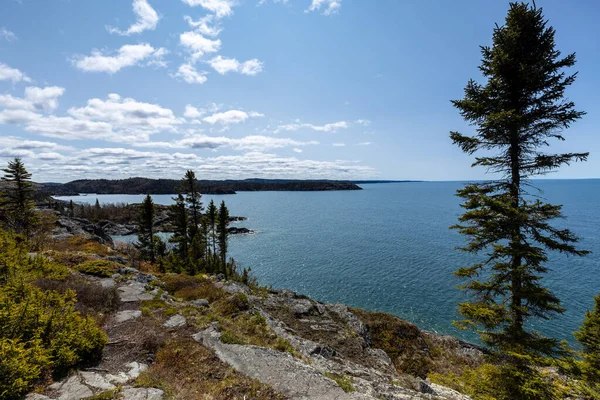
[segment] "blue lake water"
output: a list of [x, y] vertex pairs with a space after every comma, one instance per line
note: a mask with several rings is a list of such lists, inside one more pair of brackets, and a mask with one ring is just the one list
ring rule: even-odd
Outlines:
[[[422, 328], [474, 340], [471, 334], [457, 331], [450, 323], [457, 318], [456, 303], [467, 298], [455, 286], [461, 282], [451, 274], [460, 266], [468, 265], [473, 259], [453, 248], [464, 243], [463, 237], [448, 229], [461, 213], [460, 201], [453, 193], [464, 184], [460, 182], [423, 182], [417, 183], [365, 184], [362, 191], [322, 192], [240, 192], [235, 195], [217, 196], [203, 195], [205, 205], [211, 198], [218, 202], [225, 200], [231, 215], [247, 216], [249, 220], [236, 224], [258, 231], [255, 235], [233, 236], [230, 242], [231, 254], [241, 266], [250, 267], [261, 284], [290, 289], [325, 302], [341, 302], [352, 306], [391, 313], [415, 323]], [[565, 205], [563, 210], [568, 219], [557, 221], [556, 225], [570, 227], [581, 239], [580, 247], [594, 252], [585, 258], [568, 257], [552, 254], [545, 282], [563, 302], [566, 313], [552, 320], [533, 323], [544, 334], [560, 339], [573, 340], [571, 333], [578, 328], [587, 309], [591, 308], [594, 296], [600, 291], [600, 180], [544, 180], [535, 182], [548, 202]], [[144, 195], [89, 195], [59, 198], [78, 202], [99, 203], [114, 202], [140, 203]], [[154, 201], [159, 204], [172, 204], [171, 195], [153, 195]]]

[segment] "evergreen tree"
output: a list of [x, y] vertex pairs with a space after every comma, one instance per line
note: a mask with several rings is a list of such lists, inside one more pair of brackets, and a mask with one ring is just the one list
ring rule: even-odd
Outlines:
[[155, 213], [153, 200], [148, 193], [141, 206], [138, 221], [138, 244], [137, 246], [141, 253], [142, 258], [155, 262], [156, 260], [154, 229], [153, 229]]
[[73, 218], [75, 210], [74, 203], [71, 199], [69, 202], [69, 217]]
[[5, 174], [1, 181], [5, 181], [4, 192], [1, 201], [1, 205], [7, 226], [18, 233], [29, 237], [32, 230], [37, 223], [37, 216], [33, 199], [34, 191], [33, 183], [31, 181], [31, 175], [26, 169], [20, 158], [16, 158], [12, 161], [9, 161], [7, 168], [2, 169]]
[[219, 252], [222, 269], [222, 272], [227, 276], [227, 262], [228, 239], [229, 212], [226, 206], [224, 201], [222, 201], [218, 212], [217, 234], [218, 238]]
[[174, 199], [176, 203], [169, 207], [169, 215], [172, 221], [173, 227], [173, 234], [171, 238], [169, 238], [169, 242], [177, 244], [176, 245], [178, 256], [182, 262], [186, 259], [188, 252], [188, 217], [184, 198], [181, 193], [176, 197]]
[[[467, 280], [461, 288], [475, 295], [475, 300], [459, 304], [459, 309], [464, 319], [457, 324], [463, 328], [477, 329], [483, 342], [509, 357], [513, 365], [530, 363], [533, 356], [555, 353], [557, 342], [530, 329], [525, 323], [532, 317], [546, 319], [563, 312], [560, 301], [540, 280], [546, 272], [547, 251], [558, 251], [565, 254], [581, 256], [588, 252], [576, 248], [577, 237], [567, 229], [552, 227], [551, 220], [561, 217], [561, 206], [544, 203], [527, 192], [530, 177], [551, 172], [564, 164], [587, 159], [588, 153], [548, 154], [542, 151], [552, 139], [564, 140], [561, 132], [585, 114], [574, 109], [574, 104], [564, 98], [565, 89], [574, 82], [576, 74], [568, 75], [562, 70], [575, 64], [575, 54], [562, 57], [555, 45], [555, 30], [546, 23], [541, 10], [523, 3], [511, 3], [505, 25], [494, 28], [492, 47], [481, 47], [482, 59], [480, 69], [487, 81], [484, 85], [471, 80], [466, 86], [464, 99], [452, 102], [468, 122], [476, 126], [476, 135], [469, 137], [456, 132], [451, 133], [452, 141], [468, 154], [482, 152], [473, 165], [482, 166], [500, 177], [495, 181], [471, 184], [458, 191], [458, 196], [464, 199], [463, 206], [466, 210], [454, 228], [469, 238], [469, 243], [461, 250], [483, 256], [480, 263], [458, 269], [456, 275]], [[524, 398], [521, 392], [516, 392], [518, 398]]]
[[203, 208], [201, 200], [201, 196], [195, 174], [192, 170], [188, 170], [185, 175], [182, 183], [186, 193], [186, 197], [185, 199], [189, 215], [188, 228], [188, 236], [189, 242], [188, 247], [189, 251], [190, 263], [200, 266], [201, 262], [204, 258], [204, 239], [201, 232], [202, 214]]
[[600, 294], [594, 298], [595, 304], [593, 310], [586, 312], [585, 318], [580, 330], [574, 333], [575, 337], [583, 345], [583, 357], [585, 364], [584, 374], [591, 383], [600, 384]]
[[216, 254], [216, 226], [217, 222], [218, 210], [212, 198], [207, 208], [206, 215], [208, 219], [209, 234], [210, 240], [212, 247], [212, 252], [213, 258]]
[[101, 209], [101, 207], [98, 199], [96, 199], [94, 210], [95, 217], [96, 219], [100, 219]]

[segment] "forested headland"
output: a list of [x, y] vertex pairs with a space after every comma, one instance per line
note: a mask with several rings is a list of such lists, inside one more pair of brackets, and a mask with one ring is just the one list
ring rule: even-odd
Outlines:
[[[136, 177], [127, 179], [115, 180], [104, 179], [82, 180], [77, 180], [62, 184], [58, 183], [40, 183], [39, 187], [42, 192], [54, 195], [76, 195], [82, 193], [111, 194], [173, 194], [179, 192], [181, 181], [173, 179], [153, 179]], [[281, 180], [257, 179], [248, 179], [246, 180], [198, 180], [197, 183], [203, 194], [233, 194], [237, 191], [320, 191], [343, 190], [360, 190], [362, 189], [351, 181]]]

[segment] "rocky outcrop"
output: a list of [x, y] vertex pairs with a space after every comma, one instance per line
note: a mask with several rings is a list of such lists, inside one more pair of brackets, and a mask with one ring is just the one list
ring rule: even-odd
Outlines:
[[64, 216], [60, 216], [56, 221], [56, 225], [52, 233], [52, 238], [59, 240], [74, 236], [80, 236], [90, 240], [98, 242], [102, 244], [109, 245], [113, 244], [112, 238], [104, 232], [101, 226], [92, 223], [85, 219], [77, 218], [72, 218]]
[[[268, 385], [291, 400], [400, 400], [421, 399], [470, 400], [467, 396], [417, 377], [400, 374], [386, 352], [373, 346], [371, 332], [356, 312], [342, 304], [324, 304], [286, 290], [254, 290], [239, 282], [207, 278], [204, 284], [215, 286], [205, 293], [223, 292], [221, 306], [231, 299], [243, 299], [247, 304], [232, 311], [252, 318], [261, 317], [267, 333], [286, 345], [284, 350], [221, 340], [223, 335], [217, 322], [199, 328], [193, 313], [188, 314], [191, 307], [201, 316], [212, 315], [212, 321], [218, 321], [226, 315], [213, 314], [220, 308], [213, 308], [213, 300], [199, 299], [186, 301], [173, 297], [160, 288], [160, 277], [122, 266], [112, 278], [99, 279], [90, 277], [90, 281], [105, 287], [116, 287], [121, 307], [108, 318], [106, 327], [110, 342], [105, 349], [103, 360], [98, 367], [75, 372], [68, 377], [50, 386], [42, 393], [29, 395], [26, 400], [76, 400], [114, 390], [119, 391], [115, 398], [160, 400], [165, 397], [160, 389], [145, 387], [134, 387], [134, 381], [154, 360], [154, 355], [135, 350], [151, 345], [156, 330], [161, 330], [160, 334], [190, 337], [215, 354], [218, 360], [242, 374]], [[148, 306], [144, 301], [159, 302], [170, 310], [149, 333], [147, 326], [135, 328], [136, 324], [142, 323]], [[454, 346], [457, 353], [464, 351], [463, 356], [479, 356], [477, 347], [462, 346], [457, 340], [439, 336], [436, 341], [449, 341], [448, 347]], [[124, 352], [125, 346], [133, 350]]]

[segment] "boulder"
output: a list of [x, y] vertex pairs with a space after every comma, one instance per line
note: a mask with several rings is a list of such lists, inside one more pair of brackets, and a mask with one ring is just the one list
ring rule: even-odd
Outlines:
[[198, 299], [190, 302], [191, 305], [198, 307], [208, 307], [209, 305], [209, 301], [205, 299]]
[[171, 328], [180, 327], [186, 324], [186, 318], [182, 315], [178, 314], [169, 318], [163, 325], [168, 328]]

